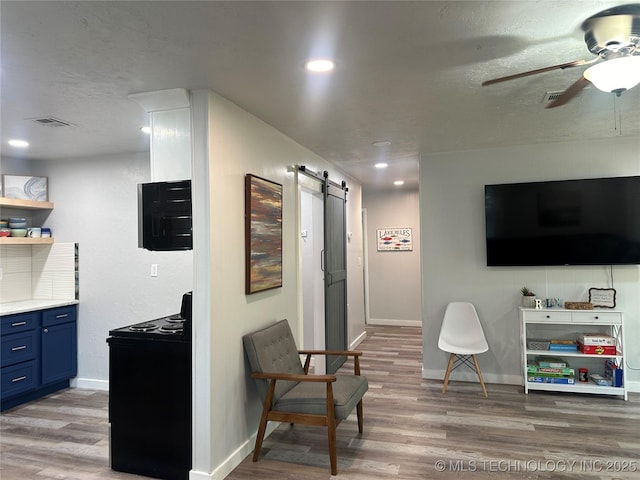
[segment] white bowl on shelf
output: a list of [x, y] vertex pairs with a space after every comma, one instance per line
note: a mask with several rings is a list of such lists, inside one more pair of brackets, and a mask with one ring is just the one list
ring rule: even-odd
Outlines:
[[11, 237], [26, 237], [27, 233], [27, 229], [25, 228], [12, 228], [11, 231]]

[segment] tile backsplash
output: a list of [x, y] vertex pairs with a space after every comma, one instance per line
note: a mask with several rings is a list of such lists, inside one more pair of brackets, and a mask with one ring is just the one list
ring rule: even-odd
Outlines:
[[0, 303], [7, 303], [35, 299], [52, 299], [71, 300], [76, 299], [76, 243], [55, 243], [47, 245], [0, 245]]

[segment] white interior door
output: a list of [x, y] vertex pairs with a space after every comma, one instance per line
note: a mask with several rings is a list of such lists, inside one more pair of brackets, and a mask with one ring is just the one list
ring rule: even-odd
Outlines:
[[[324, 244], [323, 203], [322, 192], [314, 191], [303, 188], [301, 192], [301, 234], [300, 238], [302, 257], [303, 313], [303, 336], [304, 348], [311, 349], [325, 349], [325, 320], [324, 297], [324, 277], [321, 262]], [[325, 373], [325, 362], [320, 357], [313, 363], [314, 371], [321, 374]]]

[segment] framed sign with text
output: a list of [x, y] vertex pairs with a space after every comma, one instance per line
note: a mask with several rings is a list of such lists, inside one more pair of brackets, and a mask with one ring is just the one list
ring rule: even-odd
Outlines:
[[616, 304], [616, 290], [612, 288], [607, 289], [599, 288], [589, 288], [589, 302], [593, 304], [594, 307], [603, 308], [615, 308]]
[[377, 251], [412, 251], [412, 228], [383, 228], [381, 229], [377, 229], [376, 233], [377, 239]]

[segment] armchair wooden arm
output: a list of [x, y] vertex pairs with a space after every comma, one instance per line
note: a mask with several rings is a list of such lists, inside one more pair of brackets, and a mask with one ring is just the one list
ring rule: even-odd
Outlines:
[[312, 355], [316, 354], [323, 355], [331, 355], [356, 356], [361, 356], [363, 352], [359, 351], [339, 350], [298, 350], [298, 354], [308, 354]]
[[315, 382], [336, 382], [336, 375], [306, 375], [294, 374], [278, 373], [258, 372], [254, 372], [250, 375], [255, 379], [278, 380], [286, 380], [300, 382], [298, 381]]
[[362, 351], [337, 350], [308, 350], [298, 350], [298, 353], [302, 355], [306, 355], [304, 366], [304, 372], [308, 373], [311, 357], [313, 355], [327, 355], [350, 356], [354, 357], [354, 374], [360, 376], [360, 371], [359, 358], [362, 354]]

